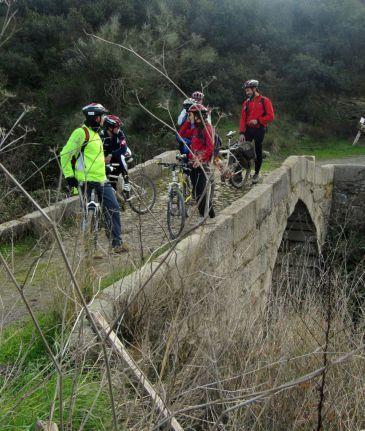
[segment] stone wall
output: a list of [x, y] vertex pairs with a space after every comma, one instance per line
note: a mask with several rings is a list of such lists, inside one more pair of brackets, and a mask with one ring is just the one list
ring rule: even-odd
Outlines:
[[[0, 242], [6, 242], [21, 238], [23, 236], [31, 232], [37, 234], [44, 233], [45, 226], [47, 223], [39, 211], [35, 211], [15, 220], [10, 221], [0, 224]], [[70, 216], [79, 209], [79, 197], [70, 197], [72, 198], [65, 199], [51, 206], [43, 209], [49, 217], [59, 223], [64, 219]], [[162, 167], [158, 165], [158, 161], [171, 162], [175, 160], [176, 151], [167, 151], [144, 163], [138, 165], [129, 171], [131, 176], [142, 170], [153, 179], [158, 178], [162, 172]]]
[[330, 225], [335, 230], [345, 227], [350, 230], [365, 230], [365, 166], [349, 165], [334, 165], [334, 185]]
[[310, 232], [311, 237], [315, 236], [319, 248], [325, 240], [332, 195], [333, 166], [316, 167], [313, 157], [300, 157], [294, 156], [288, 158], [281, 167], [270, 174], [262, 184], [258, 184], [247, 193], [224, 210], [214, 220], [209, 220], [192, 234], [180, 242], [173, 253], [166, 252], [153, 262], [144, 266], [140, 270], [104, 289], [101, 295], [94, 300], [91, 309], [101, 311], [109, 321], [143, 289], [145, 296], [163, 297], [166, 292], [188, 290], [191, 295], [201, 292], [202, 297], [206, 294], [207, 310], [209, 309], [209, 297], [214, 294], [216, 311], [210, 318], [218, 319], [226, 325], [237, 325], [243, 313], [249, 312], [252, 304], [263, 303], [271, 287], [272, 274], [275, 266], [279, 248], [290, 217], [300, 200], [306, 208], [314, 227]]

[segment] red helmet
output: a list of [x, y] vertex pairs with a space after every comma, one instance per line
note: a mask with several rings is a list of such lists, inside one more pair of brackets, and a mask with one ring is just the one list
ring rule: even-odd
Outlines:
[[196, 91], [192, 93], [192, 99], [193, 99], [198, 102], [201, 101], [199, 102], [203, 101], [204, 97], [204, 94], [203, 93], [199, 91]]
[[110, 127], [114, 128], [118, 127], [118, 128], [122, 125], [122, 121], [121, 120], [118, 116], [112, 115], [107, 115], [104, 119], [103, 127]]
[[208, 110], [204, 105], [200, 104], [195, 104], [191, 106], [188, 111], [189, 113], [191, 112], [195, 112], [208, 113]]

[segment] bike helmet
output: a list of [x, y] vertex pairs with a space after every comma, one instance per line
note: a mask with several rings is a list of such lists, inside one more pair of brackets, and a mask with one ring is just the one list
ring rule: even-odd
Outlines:
[[106, 114], [108, 111], [104, 106], [99, 103], [92, 103], [88, 105], [87, 105], [82, 108], [82, 111], [86, 118], [94, 117], [96, 116], [100, 116]]
[[112, 115], [107, 115], [104, 119], [103, 126], [106, 127], [110, 127], [114, 128], [118, 127], [118, 128], [122, 125], [122, 121], [121, 120], [118, 116]]
[[249, 88], [258, 88], [259, 84], [259, 81], [254, 79], [250, 79], [250, 80], [245, 81], [243, 85], [243, 87], [244, 89]]
[[204, 94], [203, 93], [199, 91], [196, 91], [192, 93], [192, 99], [194, 99], [197, 103], [202, 102], [204, 98]]
[[208, 110], [204, 105], [200, 104], [194, 104], [189, 108], [188, 112], [195, 112], [208, 113]]
[[204, 105], [200, 104], [193, 104], [188, 111], [188, 113], [193, 113], [195, 118], [203, 118], [204, 120], [207, 119], [208, 113], [209, 112], [207, 108]]
[[189, 109], [192, 105], [196, 103], [194, 99], [192, 98], [187, 98], [189, 99], [185, 99], [183, 103], [183, 108], [187, 110], [189, 110]]

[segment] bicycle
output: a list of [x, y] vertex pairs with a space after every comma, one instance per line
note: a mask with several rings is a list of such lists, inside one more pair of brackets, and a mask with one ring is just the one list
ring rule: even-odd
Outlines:
[[228, 140], [227, 144], [228, 148], [225, 150], [220, 150], [220, 155], [226, 156], [226, 164], [223, 169], [222, 178], [223, 183], [227, 178], [231, 185], [236, 188], [241, 188], [248, 182], [251, 177], [251, 168], [256, 156], [254, 143], [250, 141], [246, 141], [240, 142], [241, 141], [232, 142], [232, 137], [237, 132], [231, 131], [227, 133]]
[[185, 225], [186, 219], [188, 216], [188, 206], [194, 203], [190, 176], [190, 169], [187, 165], [187, 157], [182, 155], [176, 155], [177, 161], [178, 162], [174, 163], [158, 162], [162, 166], [171, 169], [171, 181], [168, 185], [167, 217], [167, 225], [170, 238], [173, 240], [179, 237]]
[[123, 175], [120, 171], [119, 163], [113, 163], [108, 165], [110, 173], [107, 176], [112, 185], [115, 190], [117, 199], [124, 209], [126, 204], [127, 203], [134, 212], [141, 215], [151, 211], [156, 201], [156, 188], [152, 179], [142, 172], [138, 172], [131, 177], [129, 177], [129, 183], [130, 189], [128, 193], [124, 188], [125, 182]]
[[[78, 193], [82, 210], [82, 214], [81, 227], [83, 233], [87, 240], [87, 243], [91, 245], [92, 250], [95, 251], [97, 247], [98, 239], [98, 233], [100, 229], [101, 208], [95, 188], [92, 182], [88, 182], [87, 185], [80, 181], [78, 188]], [[87, 198], [85, 187], [91, 188], [90, 197], [91, 198]]]

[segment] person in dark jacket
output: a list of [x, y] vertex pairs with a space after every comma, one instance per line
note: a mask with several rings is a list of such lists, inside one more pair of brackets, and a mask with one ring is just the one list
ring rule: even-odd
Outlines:
[[128, 166], [126, 160], [131, 157], [131, 152], [127, 145], [125, 133], [121, 129], [122, 122], [120, 118], [114, 115], [107, 115], [104, 119], [103, 126], [104, 128], [101, 134], [101, 137], [103, 141], [104, 155], [106, 164], [113, 163], [119, 163], [119, 170], [122, 174], [124, 179], [124, 185], [123, 189], [127, 197], [130, 190], [128, 171]]
[[243, 103], [240, 124], [240, 141], [250, 141], [254, 140], [255, 144], [256, 157], [255, 164], [255, 173], [253, 177], [253, 183], [258, 182], [260, 169], [262, 164], [262, 145], [264, 138], [267, 125], [274, 120], [274, 111], [270, 99], [261, 95], [258, 90], [259, 81], [252, 79], [244, 83], [243, 88], [245, 93], [246, 99]]

